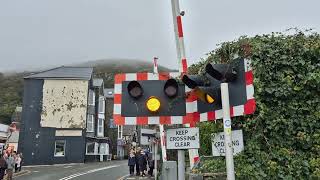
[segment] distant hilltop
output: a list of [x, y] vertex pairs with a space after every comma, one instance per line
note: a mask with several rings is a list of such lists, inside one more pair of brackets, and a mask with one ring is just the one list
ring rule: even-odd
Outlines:
[[[132, 59], [103, 59], [105, 60], [101, 60], [91, 61], [83, 63], [75, 64], [75, 66], [86, 67], [93, 67], [95, 76], [103, 79], [105, 84], [105, 87], [113, 87], [114, 81], [114, 75], [118, 73], [125, 73], [146, 72], [153, 72], [153, 63], [152, 61], [148, 62], [140, 60]], [[159, 72], [168, 72], [179, 71], [177, 70], [173, 70], [163, 66], [159, 66], [158, 68]]]
[[[117, 58], [113, 59], [105, 59], [90, 61], [82, 63], [74, 64], [69, 65], [72, 66], [89, 67], [93, 67], [97, 70], [105, 69], [102, 71], [109, 72], [146, 72], [144, 71], [152, 72], [153, 70], [153, 63], [150, 59], [150, 61], [145, 61], [137, 59], [126, 59]], [[163, 66], [158, 67], [160, 71], [175, 71]]]

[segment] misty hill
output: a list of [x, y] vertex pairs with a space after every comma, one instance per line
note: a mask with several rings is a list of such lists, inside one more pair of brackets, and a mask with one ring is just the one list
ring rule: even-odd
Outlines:
[[[89, 67], [93, 67], [94, 69], [94, 73], [95, 77], [103, 78], [104, 79], [105, 87], [113, 87], [114, 79], [114, 74], [119, 73], [125, 73], [146, 72], [153, 72], [153, 62], [148, 62], [140, 60], [130, 59], [107, 59], [105, 60], [99, 60], [87, 62], [85, 63], [77, 64], [77, 66]], [[163, 71], [167, 72], [174, 71], [162, 66], [159, 66], [159, 72]]]
[[[105, 87], [113, 87], [114, 79], [114, 74], [118, 73], [151, 72], [153, 71], [153, 65], [152, 61], [148, 62], [139, 60], [129, 59], [107, 59], [103, 60], [89, 61], [84, 63], [74, 64], [68, 66], [93, 67], [94, 69], [94, 77], [104, 78]], [[22, 105], [23, 87], [23, 77], [37, 72], [24, 72], [5, 74], [0, 72], [0, 123], [5, 123], [7, 124], [11, 122], [11, 117], [17, 105]], [[159, 71], [174, 71], [165, 67], [159, 66]]]

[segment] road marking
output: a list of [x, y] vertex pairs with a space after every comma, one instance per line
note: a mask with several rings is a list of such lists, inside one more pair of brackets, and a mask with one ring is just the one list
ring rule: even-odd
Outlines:
[[66, 164], [60, 164], [46, 165], [37, 165], [23, 166], [24, 167], [29, 167], [27, 168], [31, 167], [29, 168], [38, 167], [45, 167], [56, 166], [60, 167], [58, 166], [72, 165], [82, 165], [85, 163], [70, 163]]
[[121, 177], [116, 180], [125, 180], [123, 179], [131, 174], [127, 174], [127, 175]]
[[63, 178], [59, 179], [60, 180], [69, 180], [74, 178], [77, 177], [88, 174], [103, 170], [110, 169], [112, 168], [122, 166], [120, 165], [113, 165], [115, 166], [110, 166], [96, 169], [90, 170], [86, 172], [73, 174]]
[[13, 178], [19, 177], [25, 175], [31, 174], [31, 171], [27, 170], [25, 170], [25, 172], [15, 175], [14, 173]]
[[73, 166], [66, 166], [63, 168], [68, 169], [66, 168], [71, 168]]
[[32, 171], [36, 173], [40, 171]]

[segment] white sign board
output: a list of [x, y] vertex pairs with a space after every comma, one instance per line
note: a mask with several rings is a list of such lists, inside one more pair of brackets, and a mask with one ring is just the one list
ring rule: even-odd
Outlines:
[[143, 145], [150, 145], [151, 141], [151, 137], [146, 135], [154, 135], [156, 134], [156, 130], [152, 129], [141, 129], [140, 144]]
[[[212, 155], [215, 156], [225, 156], [224, 136], [224, 135], [223, 131], [219, 133], [216, 133], [212, 134]], [[236, 130], [232, 131], [232, 141], [233, 151], [233, 155], [235, 155], [239, 153], [244, 150], [243, 135], [242, 130]]]
[[166, 133], [166, 137], [167, 149], [196, 149], [200, 148], [199, 141], [199, 128], [180, 128], [178, 129], [168, 129]]

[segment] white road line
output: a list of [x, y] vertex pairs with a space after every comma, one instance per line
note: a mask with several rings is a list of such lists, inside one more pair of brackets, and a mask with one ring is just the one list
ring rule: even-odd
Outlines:
[[66, 166], [63, 168], [68, 169], [66, 168], [71, 168], [73, 166]]
[[115, 166], [110, 166], [96, 169], [90, 170], [86, 172], [73, 174], [74, 175], [70, 175], [66, 177], [59, 179], [60, 180], [69, 180], [74, 178], [77, 177], [88, 174], [103, 170], [110, 169], [112, 168], [122, 166], [120, 165], [113, 165]]
[[36, 173], [40, 171], [32, 171]]
[[120, 180], [124, 180], [124, 178], [129, 176], [131, 174], [126, 174], [128, 175], [123, 176], [117, 179]]

